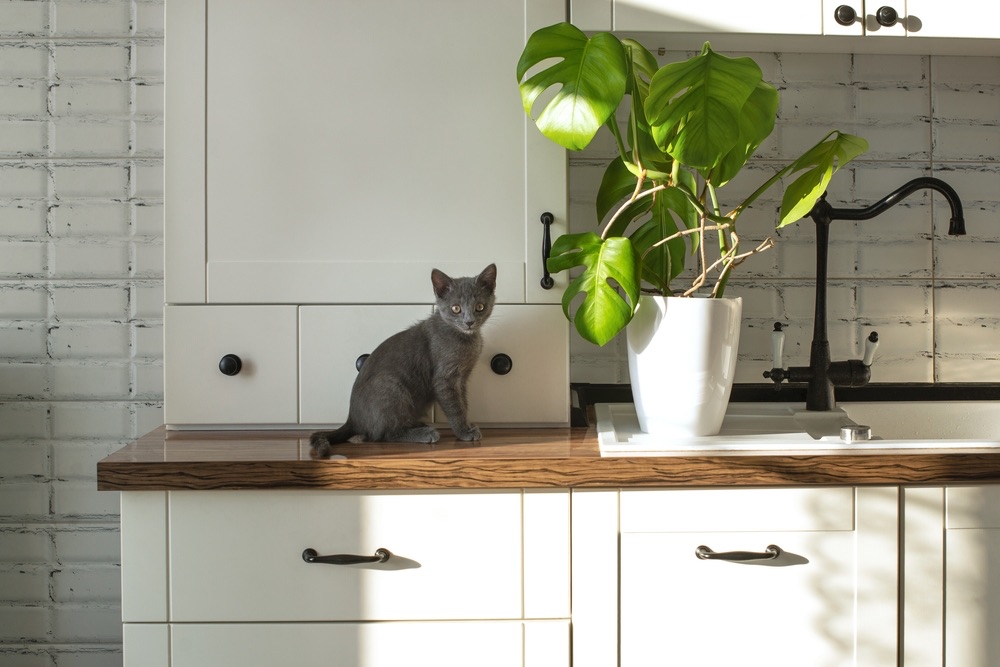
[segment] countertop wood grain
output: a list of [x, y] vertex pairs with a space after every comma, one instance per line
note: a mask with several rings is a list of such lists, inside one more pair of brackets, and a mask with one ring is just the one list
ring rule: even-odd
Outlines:
[[100, 461], [97, 470], [99, 490], [325, 489], [366, 490], [448, 489], [673, 487], [848, 485], [929, 485], [1000, 482], [1000, 451], [928, 451], [904, 453], [864, 453], [847, 451], [829, 454], [761, 455], [600, 456], [594, 430], [583, 428], [485, 429], [479, 443], [462, 443], [443, 430], [440, 443], [427, 445], [365, 443], [340, 445], [331, 459], [313, 461], [309, 452], [309, 431], [173, 431], [160, 427]]

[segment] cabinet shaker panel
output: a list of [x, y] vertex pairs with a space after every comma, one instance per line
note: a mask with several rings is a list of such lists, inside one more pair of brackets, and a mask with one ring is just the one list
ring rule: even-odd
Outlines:
[[164, 368], [165, 420], [168, 425], [287, 424], [297, 422], [297, 414], [296, 307], [290, 306], [166, 306], [165, 311], [165, 351]]

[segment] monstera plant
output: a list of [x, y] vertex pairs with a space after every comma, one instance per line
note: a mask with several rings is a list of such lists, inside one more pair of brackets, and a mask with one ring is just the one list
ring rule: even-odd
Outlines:
[[[554, 273], [577, 268], [563, 296], [563, 308], [583, 338], [603, 346], [630, 322], [640, 294], [723, 296], [731, 271], [748, 257], [773, 245], [770, 238], [750, 249], [741, 248], [736, 223], [742, 213], [770, 187], [791, 179], [785, 188], [776, 229], [807, 216], [837, 170], [868, 148], [865, 140], [835, 130], [777, 172], [731, 210], [721, 210], [718, 191], [740, 172], [758, 147], [773, 131], [779, 103], [779, 92], [762, 78], [760, 67], [750, 58], [732, 58], [717, 54], [707, 42], [699, 54], [687, 60], [659, 66], [655, 57], [638, 42], [603, 32], [589, 36], [567, 22], [536, 30], [527, 43], [516, 68], [524, 110], [547, 138], [570, 150], [583, 150], [603, 126], [613, 135], [619, 153], [607, 166], [595, 201], [599, 230], [562, 235], [553, 244], [547, 268]], [[689, 260], [697, 266], [695, 279], [681, 288], [675, 284]]]

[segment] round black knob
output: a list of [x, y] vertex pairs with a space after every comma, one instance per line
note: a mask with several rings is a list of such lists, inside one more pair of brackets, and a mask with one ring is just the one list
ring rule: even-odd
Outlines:
[[361, 369], [365, 362], [371, 355], [366, 353], [359, 356], [356, 360], [355, 365], [356, 369], [360, 372]]
[[224, 375], [231, 376], [237, 375], [242, 370], [242, 361], [239, 356], [232, 354], [226, 354], [221, 359], [219, 363], [219, 369]]
[[882, 6], [877, 11], [875, 15], [878, 24], [884, 27], [890, 27], [896, 24], [898, 20], [898, 13], [894, 8], [887, 6]]
[[840, 5], [835, 9], [834, 16], [836, 22], [843, 26], [847, 26], [851, 25], [856, 21], [857, 17], [856, 11], [853, 7], [846, 5]]
[[512, 360], [510, 356], [504, 353], [500, 353], [493, 356], [490, 362], [491, 371], [499, 375], [505, 375], [511, 372], [512, 368]]

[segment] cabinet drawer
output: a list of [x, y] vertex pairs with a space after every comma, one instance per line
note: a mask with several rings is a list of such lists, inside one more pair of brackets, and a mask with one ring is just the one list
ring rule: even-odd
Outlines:
[[[170, 425], [277, 424], [295, 423], [297, 419], [296, 306], [166, 306], [165, 311], [165, 337], [164, 384], [165, 422]], [[229, 376], [220, 369], [220, 361], [228, 355], [239, 359], [239, 367], [229, 366]]]
[[357, 363], [360, 356], [369, 353], [388, 337], [427, 317], [431, 311], [430, 306], [417, 305], [411, 306], [305, 306], [300, 308], [300, 421], [304, 424], [340, 424], [346, 421], [351, 391], [357, 372]]
[[[266, 493], [223, 491], [219, 492], [172, 492], [169, 501], [170, 540], [169, 551], [171, 620], [175, 622], [468, 619], [519, 619], [524, 608], [549, 610], [553, 617], [568, 615], [568, 500], [565, 493], [542, 498], [561, 502], [532, 504], [552, 516], [547, 533], [537, 530], [538, 516], [527, 528], [523, 525], [521, 492], [430, 493], [377, 493], [270, 491]], [[380, 547], [393, 553], [386, 563], [345, 566], [304, 562], [302, 554], [308, 547], [322, 554], [374, 554]], [[541, 582], [543, 571], [549, 583], [529, 601], [522, 593], [525, 581]], [[564, 596], [564, 602], [545, 605], [539, 598]], [[551, 542], [553, 534], [564, 536], [561, 541]]]
[[[511, 425], [515, 424], [564, 425], [569, 422], [569, 377], [568, 324], [559, 305], [507, 305], [496, 305], [483, 331], [484, 349], [469, 384], [469, 419], [480, 425]], [[509, 372], [505, 372], [505, 357], [510, 358]], [[440, 422], [445, 419], [439, 411], [434, 417]]]
[[174, 625], [172, 629], [172, 667], [203, 667], [209, 655], [213, 667], [270, 667], [292, 663], [298, 667], [327, 667], [334, 665], [357, 667], [398, 667], [402, 665], [433, 665], [437, 667], [517, 667], [568, 667], [570, 647], [569, 621], [499, 622], [447, 622], [356, 624], [250, 624]]

